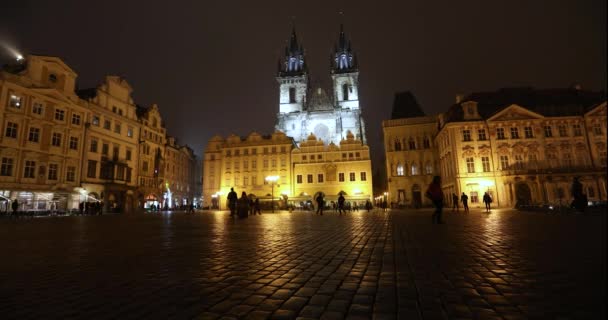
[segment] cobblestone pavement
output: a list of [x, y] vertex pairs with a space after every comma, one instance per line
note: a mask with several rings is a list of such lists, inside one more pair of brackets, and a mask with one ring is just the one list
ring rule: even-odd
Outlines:
[[530, 319], [604, 319], [606, 306], [606, 214], [566, 215], [496, 210], [489, 214], [473, 211], [468, 215], [445, 212], [446, 225], [431, 224], [430, 211], [394, 211], [387, 212], [359, 212], [341, 216], [330, 212], [320, 216], [303, 212], [269, 214], [233, 221], [223, 212], [94, 216], [12, 220], [0, 218], [0, 319], [52, 318], [121, 319], [141, 318], [208, 319], [224, 318], [271, 319], [311, 318], [332, 319]]

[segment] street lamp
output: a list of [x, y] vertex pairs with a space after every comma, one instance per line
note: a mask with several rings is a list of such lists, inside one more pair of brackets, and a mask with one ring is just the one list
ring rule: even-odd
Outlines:
[[278, 180], [279, 178], [279, 176], [268, 176], [264, 179], [271, 184], [272, 190], [271, 199], [272, 213], [274, 213], [274, 186]]

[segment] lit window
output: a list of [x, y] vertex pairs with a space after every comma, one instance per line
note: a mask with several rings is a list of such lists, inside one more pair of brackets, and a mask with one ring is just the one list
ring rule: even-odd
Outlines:
[[96, 115], [94, 115], [92, 119], [92, 123], [93, 125], [98, 126], [100, 125], [100, 117]]
[[489, 157], [487, 156], [483, 156], [481, 157], [482, 165], [483, 172], [489, 172], [490, 170], [490, 166]]
[[133, 137], [133, 129], [132, 127], [128, 127], [127, 136], [129, 137]]
[[474, 173], [475, 171], [474, 158], [472, 157], [468, 157], [466, 158], [467, 172], [470, 173]]
[[506, 155], [501, 155], [500, 158], [501, 169], [503, 170], [507, 170], [509, 165], [508, 156]]
[[433, 168], [431, 163], [429, 162], [427, 162], [425, 166], [425, 174], [432, 174], [433, 172]]
[[400, 162], [397, 166], [397, 176], [404, 176], [404, 167]]
[[11, 94], [9, 98], [9, 107], [17, 108], [17, 109], [21, 108], [22, 100], [23, 99], [19, 96], [14, 94]]
[[419, 175], [420, 171], [419, 173], [419, 168], [417, 164], [416, 163], [412, 163], [411, 166], [411, 175]]

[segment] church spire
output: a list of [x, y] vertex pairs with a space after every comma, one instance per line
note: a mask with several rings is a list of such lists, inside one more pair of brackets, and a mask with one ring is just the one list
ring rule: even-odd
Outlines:
[[301, 44], [298, 43], [295, 26], [292, 27], [292, 32], [286, 47], [285, 48], [285, 52], [284, 61], [282, 65], [279, 69], [279, 76], [296, 76], [305, 74], [307, 70], [304, 58], [304, 50]]
[[345, 34], [343, 24], [340, 24], [340, 31], [339, 38], [334, 48], [333, 57], [331, 67], [331, 73], [341, 73], [354, 72], [358, 70], [357, 62], [351, 48], [351, 42], [347, 38]]

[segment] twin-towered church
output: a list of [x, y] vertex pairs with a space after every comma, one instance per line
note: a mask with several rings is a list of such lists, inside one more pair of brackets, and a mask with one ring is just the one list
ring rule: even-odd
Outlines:
[[[272, 198], [277, 207], [310, 205], [319, 193], [323, 193], [327, 205], [331, 205], [342, 193], [352, 206], [363, 206], [364, 202], [372, 199], [372, 178], [370, 154], [366, 139], [364, 122], [359, 102], [358, 62], [342, 27], [331, 57], [330, 75], [332, 79], [332, 91], [328, 93], [322, 87], [310, 87], [308, 68], [303, 47], [298, 41], [295, 29], [291, 33], [283, 58], [279, 60], [277, 79], [279, 86], [279, 104], [275, 132], [268, 135], [252, 132], [246, 137], [231, 135], [226, 138], [215, 136], [209, 140], [203, 155], [203, 195], [205, 207], [225, 209], [225, 198], [231, 187], [240, 195], [243, 191], [269, 205]], [[278, 181], [272, 185], [265, 179], [270, 176], [278, 176]]]

